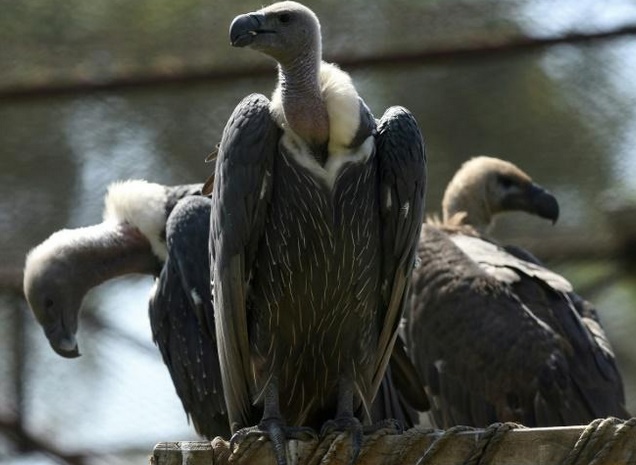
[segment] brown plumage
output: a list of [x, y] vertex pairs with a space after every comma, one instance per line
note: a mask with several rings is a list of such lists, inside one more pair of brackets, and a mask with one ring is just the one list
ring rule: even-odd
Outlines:
[[418, 263], [414, 275], [410, 307], [407, 311], [407, 333], [409, 352], [425, 382], [432, 404], [433, 419], [437, 426], [446, 428], [458, 424], [485, 426], [496, 421], [515, 421], [531, 426], [543, 426], [587, 423], [597, 417], [613, 416], [626, 417], [622, 380], [609, 344], [592, 305], [574, 293], [568, 281], [543, 266], [529, 253], [519, 248], [501, 246], [485, 236], [496, 214], [507, 211], [520, 210], [555, 221], [558, 217], [558, 204], [551, 194], [531, 181], [529, 176], [510, 163], [490, 157], [477, 157], [464, 164], [449, 184], [443, 199], [443, 220], [424, 225], [418, 248]]

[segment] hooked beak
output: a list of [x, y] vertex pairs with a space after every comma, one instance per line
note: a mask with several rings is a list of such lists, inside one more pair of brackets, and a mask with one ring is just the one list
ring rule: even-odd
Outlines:
[[56, 346], [51, 342], [51, 346], [56, 353], [61, 356], [67, 358], [76, 358], [81, 355], [78, 348], [78, 345], [74, 337], [70, 339], [64, 339], [60, 341]]
[[539, 216], [551, 220], [554, 225], [557, 221], [560, 213], [558, 201], [554, 195], [545, 189], [538, 185], [532, 184], [530, 191], [530, 196], [534, 211]]
[[265, 20], [265, 15], [258, 13], [251, 13], [238, 16], [233, 20], [230, 26], [230, 42], [233, 47], [244, 47], [250, 45], [258, 34], [265, 31], [261, 30], [261, 27]]
[[59, 355], [66, 358], [76, 358], [80, 356], [77, 340], [74, 334], [69, 334], [57, 326], [50, 328], [45, 328], [45, 334], [53, 350]]
[[554, 225], [559, 217], [559, 205], [554, 195], [539, 185], [532, 182], [524, 191], [514, 195], [509, 196], [503, 200], [502, 205], [506, 210], [521, 210], [540, 217], [551, 220]]

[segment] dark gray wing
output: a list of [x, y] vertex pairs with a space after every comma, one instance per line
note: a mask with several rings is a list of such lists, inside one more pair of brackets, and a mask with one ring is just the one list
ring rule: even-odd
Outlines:
[[208, 246], [211, 199], [197, 196], [184, 198], [176, 204], [168, 220], [166, 228], [168, 256], [157, 282], [154, 294], [150, 300], [149, 312], [153, 337], [167, 366], [177, 393], [187, 414], [191, 418], [198, 433], [208, 438], [219, 436], [227, 437], [230, 430], [225, 408], [215, 334], [208, 331], [205, 315], [213, 312], [209, 281], [209, 263]]
[[568, 385], [567, 342], [532, 312], [529, 307], [512, 293], [507, 283], [498, 280], [465, 255], [444, 232], [433, 226], [424, 225], [418, 249], [419, 264], [414, 273], [411, 303], [407, 319], [408, 349], [427, 385], [427, 390], [432, 397], [433, 415], [437, 426], [446, 428], [458, 424], [486, 426], [495, 421], [517, 421], [536, 426], [535, 403], [556, 407], [564, 401], [563, 397]]
[[426, 186], [426, 159], [423, 139], [416, 121], [409, 111], [401, 107], [391, 107], [384, 114], [379, 123], [376, 139], [376, 157], [378, 164], [380, 187], [380, 204], [382, 255], [382, 274], [381, 287], [382, 307], [379, 313], [379, 326], [381, 330], [376, 356], [377, 363], [373, 386], [374, 394], [381, 381], [392, 353], [409, 288], [417, 243], [424, 213], [424, 198]]
[[[612, 349], [599, 321], [596, 311], [592, 305], [573, 292], [563, 293], [550, 287], [549, 283], [525, 275], [523, 279], [513, 284], [512, 288], [516, 296], [530, 307], [537, 317], [546, 323], [568, 343], [569, 372], [563, 374], [569, 377], [567, 401], [559, 405], [557, 409], [536, 408], [537, 420], [540, 425], [565, 424], [585, 424], [596, 418], [611, 416], [626, 418], [630, 416], [626, 410], [623, 383]], [[554, 417], [555, 409], [558, 416]]]
[[[548, 325], [567, 342], [569, 350], [569, 376], [573, 393], [568, 394], [569, 400], [558, 406], [558, 416], [538, 418], [541, 424], [573, 424], [586, 423], [595, 418], [609, 416], [626, 417], [627, 413], [624, 407], [623, 383], [611, 348], [592, 305], [573, 292], [570, 283], [562, 277], [543, 266], [533, 255], [518, 247], [497, 245], [492, 242], [458, 234], [451, 237], [453, 241], [484, 269], [502, 281], [507, 282], [518, 299], [530, 308], [537, 317]], [[517, 279], [507, 280], [502, 277], [501, 270], [507, 270], [514, 273]], [[544, 409], [548, 413], [546, 408], [535, 408], [539, 416]]]
[[271, 192], [271, 173], [274, 156], [277, 152], [280, 131], [270, 116], [268, 99], [261, 95], [253, 94], [244, 99], [235, 109], [224, 130], [217, 159], [211, 219], [210, 250], [212, 255], [211, 270], [213, 281], [214, 315], [225, 398], [231, 425], [233, 430], [250, 424], [252, 372], [249, 355], [247, 290], [249, 285], [251, 267], [256, 248], [261, 237]]
[[[470, 241], [470, 247], [457, 247], [458, 241], [432, 226], [426, 225], [418, 248], [419, 266], [414, 275], [412, 299], [408, 320], [409, 350], [424, 378], [428, 390], [434, 397], [434, 417], [438, 426], [449, 427], [459, 423], [484, 427], [496, 421], [516, 421], [531, 426], [545, 426], [587, 423], [598, 416], [623, 415], [620, 377], [600, 354], [584, 323], [574, 310], [568, 294], [551, 287], [552, 283], [563, 284], [557, 275], [542, 267], [505, 254], [504, 250], [487, 241], [476, 257], [465, 254], [479, 249], [478, 238]], [[501, 268], [512, 270], [515, 280], [498, 272]], [[495, 252], [489, 263], [487, 251]], [[604, 371], [612, 373], [604, 380]], [[599, 363], [607, 369], [599, 370]]]
[[[631, 416], [625, 409], [625, 398], [622, 377], [618, 368], [613, 350], [606, 334], [603, 329], [597, 312], [592, 304], [573, 292], [568, 292], [567, 297], [558, 300], [559, 307], [564, 305], [578, 313], [581, 324], [575, 324], [568, 332], [569, 337], [574, 340], [573, 345], [577, 360], [587, 359], [587, 362], [578, 364], [573, 369], [574, 382], [582, 385], [578, 390], [592, 417], [599, 417], [612, 416], [623, 418]], [[521, 259], [543, 266], [541, 262], [528, 251], [515, 246], [505, 245], [505, 249], [512, 254]], [[566, 310], [556, 314], [566, 316], [571, 319], [570, 311]], [[562, 327], [568, 326], [561, 323]]]

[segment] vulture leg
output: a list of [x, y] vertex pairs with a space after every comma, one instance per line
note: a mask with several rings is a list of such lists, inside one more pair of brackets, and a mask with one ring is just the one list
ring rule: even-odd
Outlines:
[[336, 415], [334, 419], [326, 421], [323, 426], [321, 432], [321, 436], [325, 437], [330, 434], [336, 432], [350, 432], [352, 441], [352, 452], [351, 463], [355, 463], [359, 455], [363, 442], [363, 435], [373, 433], [383, 429], [387, 429], [394, 433], [400, 433], [403, 429], [399, 421], [389, 418], [385, 418], [371, 425], [363, 425], [354, 413], [354, 383], [349, 379], [345, 379], [340, 383]]
[[265, 388], [263, 397], [264, 407], [262, 419], [257, 426], [243, 428], [237, 431], [232, 437], [230, 443], [230, 449], [232, 449], [234, 444], [243, 440], [250, 436], [267, 437], [272, 444], [278, 465], [284, 465], [287, 463], [286, 458], [286, 439], [306, 440], [317, 439], [317, 435], [313, 429], [308, 427], [295, 427], [286, 425], [280, 410], [278, 383], [275, 379], [272, 379]]
[[345, 378], [340, 383], [337, 408], [336, 417], [324, 423], [321, 434], [324, 437], [334, 432], [350, 432], [352, 440], [352, 455], [350, 463], [355, 463], [362, 447], [363, 435], [363, 428], [361, 422], [354, 414], [354, 396], [353, 383], [349, 378]]

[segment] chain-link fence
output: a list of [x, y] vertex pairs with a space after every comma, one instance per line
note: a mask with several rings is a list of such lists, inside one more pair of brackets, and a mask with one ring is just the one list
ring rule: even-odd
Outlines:
[[[11, 463], [117, 464], [144, 461], [157, 441], [195, 438], [150, 336], [146, 305], [150, 279], [125, 279], [101, 286], [86, 300], [78, 339], [83, 356], [75, 360], [62, 359], [52, 352], [21, 297], [21, 270], [26, 252], [57, 229], [98, 223], [107, 184], [123, 178], [141, 178], [168, 184], [202, 182], [211, 171], [202, 159], [212, 150], [234, 105], [249, 92], [271, 93], [276, 75], [272, 63], [249, 51], [230, 48], [226, 33], [234, 15], [261, 7], [253, 2], [149, 1], [100, 0], [96, 2], [31, 0], [24, 2], [1, 1], [0, 32], [0, 246], [1, 257], [0, 310], [0, 461]], [[629, 409], [636, 412], [636, 343], [631, 335], [636, 327], [634, 277], [621, 259], [626, 253], [603, 208], [634, 199], [636, 170], [636, 6], [631, 1], [373, 1], [348, 2], [307, 2], [322, 19], [325, 54], [351, 73], [362, 95], [376, 115], [392, 104], [404, 104], [415, 114], [425, 135], [429, 157], [428, 212], [438, 211], [443, 188], [462, 161], [473, 155], [485, 153], [512, 160], [558, 196], [563, 211], [555, 228], [535, 219], [518, 216], [499, 222], [495, 236], [525, 245], [557, 267], [597, 304], [625, 377]]]

